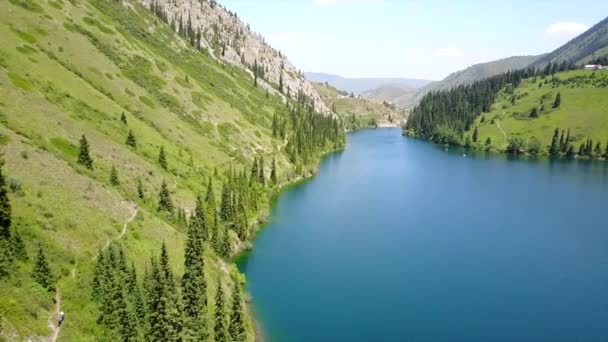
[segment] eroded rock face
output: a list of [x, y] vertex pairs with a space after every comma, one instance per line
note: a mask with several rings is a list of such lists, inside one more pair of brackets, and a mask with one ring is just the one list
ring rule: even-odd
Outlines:
[[329, 110], [310, 82], [305, 79], [304, 75], [291, 64], [287, 58], [278, 51], [269, 46], [261, 35], [252, 31], [249, 26], [240, 20], [237, 15], [228, 11], [214, 1], [204, 0], [137, 0], [148, 9], [152, 5], [161, 7], [167, 16], [170, 22], [190, 24], [193, 30], [201, 32], [201, 48], [207, 49], [214, 57], [247, 70], [253, 76], [252, 69], [256, 62], [264, 71], [264, 79], [258, 78], [258, 84], [272, 93], [279, 93], [276, 89], [280, 83], [281, 73], [283, 80], [283, 94], [288, 95], [295, 98], [300, 92], [314, 101], [315, 109], [320, 112], [329, 113]]

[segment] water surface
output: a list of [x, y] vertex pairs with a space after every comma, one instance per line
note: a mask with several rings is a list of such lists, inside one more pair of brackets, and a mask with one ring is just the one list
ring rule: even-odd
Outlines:
[[315, 178], [282, 194], [273, 209], [271, 221], [256, 240], [254, 251], [238, 265], [246, 274], [255, 312], [269, 340], [278, 341], [608, 341], [608, 163], [531, 161], [511, 160], [503, 156], [463, 156], [463, 151], [449, 151], [425, 142], [401, 136], [398, 129], [363, 130], [349, 134], [347, 150], [329, 156], [323, 161]]

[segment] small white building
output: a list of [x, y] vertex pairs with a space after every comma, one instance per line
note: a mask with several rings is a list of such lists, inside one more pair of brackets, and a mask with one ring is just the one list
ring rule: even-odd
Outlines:
[[586, 70], [598, 70], [603, 69], [602, 65], [597, 64], [588, 64], [590, 65], [585, 65], [584, 68]]

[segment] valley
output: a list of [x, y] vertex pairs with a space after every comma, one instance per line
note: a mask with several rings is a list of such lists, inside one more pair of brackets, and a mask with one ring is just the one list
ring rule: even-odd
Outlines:
[[[502, 333], [507, 341], [604, 339], [606, 241], [599, 208], [604, 203], [608, 152], [608, 60], [608, 18], [584, 30], [553, 51], [510, 57], [471, 65], [444, 78], [352, 77], [302, 71], [301, 64], [315, 71], [320, 55], [329, 62], [337, 52], [351, 54], [333, 67], [351, 76], [376, 68], [382, 76], [394, 61], [427, 53], [426, 60], [465, 58], [459, 48], [432, 48], [423, 41], [425, 30], [410, 39], [424, 47], [410, 50], [408, 37], [342, 33], [357, 20], [337, 23], [359, 12], [369, 19], [389, 2], [318, 1], [285, 5], [207, 0], [2, 0], [0, 8], [0, 341], [268, 341], [447, 341], [456, 340], [487, 341]], [[304, 14], [294, 12], [300, 5], [315, 13], [315, 25], [305, 22], [308, 34], [288, 32]], [[450, 66], [423, 63], [406, 67], [433, 75]], [[251, 26], [233, 10], [234, 6], [265, 19]], [[386, 64], [353, 65], [373, 56], [386, 57]], [[378, 23], [364, 27], [371, 32], [390, 29]], [[403, 55], [385, 52], [401, 44]], [[572, 208], [569, 198], [585, 199]], [[294, 51], [298, 65], [287, 58]], [[311, 39], [317, 31], [326, 39]]]

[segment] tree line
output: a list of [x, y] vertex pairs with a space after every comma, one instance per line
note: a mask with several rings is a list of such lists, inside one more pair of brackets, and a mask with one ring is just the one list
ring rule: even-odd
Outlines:
[[[577, 69], [576, 64], [564, 61], [560, 63], [549, 62], [544, 68], [528, 68], [506, 72], [486, 79], [480, 80], [468, 85], [461, 85], [451, 89], [428, 93], [424, 96], [419, 105], [414, 108], [405, 127], [405, 133], [426, 138], [438, 143], [460, 145], [464, 132], [469, 130], [477, 117], [484, 112], [489, 112], [498, 94], [505, 86], [512, 90], [518, 87], [523, 79], [534, 77], [547, 77], [560, 72]], [[530, 117], [539, 114], [531, 112]], [[560, 81], [553, 77], [552, 82]], [[512, 101], [517, 100], [513, 96]]]

